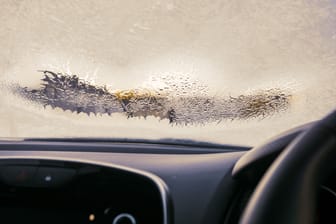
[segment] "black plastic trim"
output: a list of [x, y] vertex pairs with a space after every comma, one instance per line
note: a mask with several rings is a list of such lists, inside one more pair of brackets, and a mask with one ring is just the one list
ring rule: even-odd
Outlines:
[[249, 151], [239, 159], [233, 169], [232, 174], [233, 177], [238, 179], [243, 176], [246, 178], [258, 180], [260, 177], [274, 160], [283, 150], [287, 146], [297, 137], [316, 123], [312, 122], [298, 127], [281, 134], [262, 145], [254, 148]]
[[90, 152], [103, 152], [126, 153], [158, 154], [196, 154], [219, 153], [228, 152], [245, 151], [251, 149], [247, 147], [231, 146], [220, 145], [222, 147], [206, 144], [202, 145], [190, 144], [185, 144], [171, 143], [167, 144], [159, 142], [137, 141], [130, 142], [128, 141], [112, 141], [101, 139], [27, 139], [25, 140], [8, 140], [0, 141], [0, 150], [27, 151], [67, 151]]

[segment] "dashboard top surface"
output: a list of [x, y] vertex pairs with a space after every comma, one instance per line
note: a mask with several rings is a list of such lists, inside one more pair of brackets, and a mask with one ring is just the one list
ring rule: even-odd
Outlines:
[[[167, 187], [172, 201], [174, 214], [174, 223], [206, 223], [212, 220], [216, 223], [222, 216], [226, 210], [233, 195], [235, 182], [231, 177], [231, 171], [235, 163], [244, 153], [240, 151], [234, 152], [191, 154], [166, 154], [118, 153], [96, 152], [76, 152], [54, 151], [30, 151], [4, 150], [0, 152], [0, 159], [48, 159], [64, 161], [80, 162], [125, 168], [148, 173], [156, 177], [164, 183]], [[213, 207], [219, 207], [219, 210], [210, 209]]]

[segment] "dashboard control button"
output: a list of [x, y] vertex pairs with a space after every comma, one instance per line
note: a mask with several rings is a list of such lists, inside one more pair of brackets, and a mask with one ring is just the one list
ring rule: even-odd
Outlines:
[[68, 182], [73, 179], [76, 173], [76, 171], [72, 169], [64, 168], [43, 167], [39, 167], [36, 176], [35, 185], [38, 187], [50, 187], [59, 186]]
[[126, 213], [122, 213], [120, 214], [114, 218], [113, 223], [111, 224], [136, 224], [136, 219], [130, 214]]
[[37, 169], [37, 167], [31, 166], [6, 166], [0, 168], [0, 172], [1, 180], [6, 184], [14, 186], [29, 187], [33, 185], [34, 183], [34, 179]]

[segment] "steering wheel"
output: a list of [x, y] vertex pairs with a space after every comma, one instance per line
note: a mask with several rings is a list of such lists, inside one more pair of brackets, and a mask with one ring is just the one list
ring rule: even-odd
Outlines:
[[318, 122], [305, 132], [299, 136], [280, 154], [267, 171], [259, 183], [249, 201], [240, 221], [240, 224], [311, 224], [315, 222], [317, 198], [319, 186], [322, 181], [336, 170], [336, 110]]

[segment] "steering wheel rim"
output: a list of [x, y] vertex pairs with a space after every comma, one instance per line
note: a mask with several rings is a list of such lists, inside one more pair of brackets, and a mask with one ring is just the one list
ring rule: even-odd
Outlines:
[[244, 211], [239, 223], [242, 224], [267, 224], [271, 223], [302, 224], [314, 224], [318, 190], [319, 185], [323, 179], [333, 173], [336, 167], [336, 110], [335, 110], [308, 130], [300, 135], [280, 154], [267, 171], [257, 186]]

